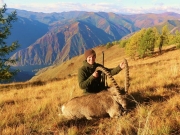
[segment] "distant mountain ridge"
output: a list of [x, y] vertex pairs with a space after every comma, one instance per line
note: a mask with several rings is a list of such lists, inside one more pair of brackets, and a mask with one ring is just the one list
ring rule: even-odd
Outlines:
[[169, 20], [179, 20], [180, 18], [180, 14], [175, 13], [171, 12], [165, 12], [167, 13], [156, 14], [152, 13], [142, 14], [126, 15], [122, 15], [125, 16], [129, 21], [130, 19], [132, 23], [133, 22], [134, 25], [139, 28], [146, 28], [155, 26], [160, 25], [164, 23]]
[[21, 57], [21, 59], [18, 63], [17, 66], [34, 65], [42, 65], [46, 66], [58, 62], [62, 62], [67, 60], [77, 55], [82, 54], [85, 50], [96, 46], [101, 44], [105, 44], [112, 41], [121, 39], [124, 36], [139, 29], [134, 26], [123, 18], [118, 15], [111, 13], [110, 14], [106, 13], [89, 13], [87, 12], [80, 17], [73, 19], [68, 20], [64, 21], [56, 22], [50, 25], [48, 32], [37, 40], [31, 45], [25, 49], [19, 51], [11, 57], [16, 58]]
[[28, 47], [32, 44], [39, 38], [43, 36], [44, 34], [48, 32], [49, 28], [48, 30], [48, 25], [47, 25], [36, 20], [32, 20], [27, 18], [19, 17], [18, 18], [17, 22], [13, 23], [13, 28], [11, 29], [11, 33], [12, 35], [8, 39], [8, 43], [11, 43], [17, 40], [18, 40], [18, 41], [21, 46], [15, 51], [22, 49], [24, 49]]
[[[177, 29], [180, 27], [178, 23], [173, 23], [177, 25], [175, 26], [172, 25], [173, 22], [178, 22], [180, 18], [180, 14], [173, 13], [153, 14], [143, 14], [125, 15], [112, 13], [100, 12], [92, 12], [76, 11], [57, 13], [45, 13], [31, 12], [23, 10], [16, 10], [19, 20], [13, 27], [14, 31], [13, 30], [12, 35], [9, 39], [11, 41], [17, 38], [17, 39], [23, 47], [17, 52], [12, 55], [12, 58], [21, 58], [17, 65], [18, 66], [34, 67], [37, 66], [45, 67], [51, 65], [55, 63], [61, 63], [75, 56], [80, 55], [87, 49], [102, 45], [112, 41], [119, 40], [125, 36], [141, 29], [155, 26], [160, 27], [166, 23], [171, 23], [171, 29]], [[15, 9], [8, 9], [9, 13]], [[23, 28], [19, 30], [21, 25]], [[16, 33], [15, 36], [13, 34]]]

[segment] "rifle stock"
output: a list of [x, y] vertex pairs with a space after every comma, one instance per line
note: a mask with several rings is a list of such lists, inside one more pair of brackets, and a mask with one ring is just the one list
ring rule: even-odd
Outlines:
[[[102, 71], [102, 77], [101, 75], [102, 79], [102, 83], [105, 88], [107, 86], [106, 81], [106, 76]], [[104, 51], [102, 51], [102, 64], [104, 67]]]

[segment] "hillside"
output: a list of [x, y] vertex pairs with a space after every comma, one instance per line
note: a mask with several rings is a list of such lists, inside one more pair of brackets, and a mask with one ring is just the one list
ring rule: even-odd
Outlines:
[[90, 13], [86, 12], [81, 16], [72, 19], [54, 22], [49, 26], [49, 31], [37, 40], [27, 48], [19, 51], [11, 57], [17, 59], [15, 58], [21, 57], [21, 60], [16, 64], [17, 66], [36, 65], [40, 65], [47, 66], [51, 65], [55, 63], [61, 63], [73, 57], [81, 54], [87, 49], [111, 42], [116, 40], [120, 40], [124, 36], [139, 29], [130, 22], [116, 14], [112, 13]]
[[[82, 65], [82, 61], [85, 60], [84, 57], [83, 53], [82, 55], [77, 56], [61, 64], [56, 65], [56, 64], [40, 70], [30, 81], [39, 81], [37, 80], [46, 81], [56, 79], [63, 79], [68, 77], [71, 76], [77, 75], [78, 67], [79, 69]], [[100, 46], [93, 48], [96, 52], [97, 56], [96, 61], [97, 62], [102, 64], [102, 50], [104, 53], [104, 66], [108, 67], [109, 68], [115, 67], [125, 58], [129, 60], [129, 58], [125, 55], [125, 51], [124, 48], [121, 48], [117, 45], [115, 45], [110, 48], [107, 49], [106, 46]], [[171, 46], [165, 46], [164, 49], [168, 49], [170, 47], [171, 49]], [[159, 56], [158, 59], [164, 59], [163, 56]], [[143, 62], [141, 60], [137, 60], [133, 62], [137, 62], [140, 61]], [[149, 60], [150, 59], [146, 58], [143, 60], [148, 59], [149, 62]]]
[[14, 51], [16, 52], [23, 49], [27, 48], [28, 46], [32, 44], [38, 39], [48, 32], [48, 25], [45, 24], [38, 21], [26, 18], [20, 17], [18, 17], [18, 20], [11, 25], [13, 25], [11, 31], [11, 35], [8, 37], [7, 42], [9, 44], [10, 44], [15, 41], [18, 41], [20, 45], [21, 46]]
[[178, 29], [179, 32], [180, 28], [180, 21], [178, 20], [168, 20], [167, 22], [163, 23], [160, 25], [156, 26], [159, 31], [161, 32], [163, 26], [167, 25], [169, 30], [170, 30], [170, 33], [175, 34], [175, 33]]
[[[156, 54], [152, 57], [148, 57], [144, 59], [132, 60], [125, 56], [122, 50], [116, 46], [106, 49], [101, 46], [95, 49], [98, 55], [97, 61], [101, 62], [101, 51], [104, 50], [105, 54], [105, 65], [108, 67], [115, 67], [124, 57], [128, 60], [130, 75], [130, 87], [128, 92], [132, 99], [130, 106], [130, 111], [126, 114], [117, 119], [110, 119], [109, 117], [94, 119], [89, 121], [82, 119], [83, 120], [68, 121], [62, 117], [57, 116], [60, 113], [59, 108], [62, 104], [74, 97], [82, 95], [82, 90], [80, 90], [77, 82], [76, 69], [80, 66], [83, 59], [83, 56], [76, 57], [66, 62], [61, 68], [61, 65], [47, 70], [35, 81], [20, 83], [0, 84], [0, 109], [1, 113], [0, 118], [0, 134], [4, 135], [12, 134], [16, 134], [20, 135], [25, 134], [60, 134], [64, 135], [71, 134], [78, 134], [101, 135], [111, 134], [116, 135], [161, 135], [179, 135], [180, 133], [180, 90], [180, 67], [179, 50], [177, 50], [172, 46], [163, 47], [163, 53], [160, 55]], [[114, 77], [120, 87], [124, 87], [124, 71], [122, 71]], [[55, 80], [56, 71], [58, 75], [64, 72], [69, 73], [73, 75], [59, 80]], [[49, 79], [54, 79], [53, 81], [38, 81], [41, 80], [46, 80], [45, 78], [52, 75]], [[109, 81], [109, 86], [113, 85]], [[64, 69], [62, 68], [68, 68], [68, 71]], [[74, 72], [70, 69], [73, 68]]]
[[158, 14], [154, 14], [152, 13], [142, 14], [128, 15], [127, 18], [131, 20], [133, 23], [134, 21], [134, 25], [137, 27], [142, 28], [154, 27], [152, 26], [160, 25], [168, 21], [169, 20], [179, 20], [180, 16], [180, 15], [175, 13], [169, 12], [165, 12], [167, 13]]
[[[171, 23], [170, 30], [174, 31], [179, 29], [179, 23], [173, 23], [179, 20], [180, 15], [175, 13], [149, 14], [143, 14], [125, 15], [113, 13], [99, 12], [92, 12], [76, 11], [57, 13], [45, 13], [31, 12], [23, 10], [17, 10], [18, 21], [14, 23], [13, 27], [12, 34], [7, 40], [8, 44], [17, 39], [22, 46], [16, 50], [11, 58], [20, 58], [20, 61], [15, 65], [21, 68], [23, 72], [23, 67], [25, 67], [25, 71], [32, 72], [33, 69], [38, 70], [38, 67], [44, 67], [49, 66], [55, 63], [61, 63], [75, 56], [81, 55], [87, 49], [108, 43], [113, 41], [118, 40], [140, 29], [145, 28], [163, 25], [167, 22]], [[12, 9], [8, 9], [8, 13], [14, 10]]]
[[[85, 61], [84, 54], [77, 56], [67, 61], [57, 65], [56, 64], [49, 67], [43, 69], [38, 72], [30, 81], [39, 81], [37, 80], [46, 81], [56, 79], [61, 79], [66, 78], [69, 76], [77, 75], [78, 68], [82, 66], [82, 63], [84, 59]], [[104, 53], [104, 65], [110, 68], [117, 66], [120, 62], [121, 61], [122, 61], [124, 57], [125, 59], [124, 48], [119, 48], [118, 45], [115, 45], [108, 49], [106, 49], [106, 46], [100, 46], [93, 48], [96, 52], [97, 57], [95, 61], [102, 64], [102, 50]]]

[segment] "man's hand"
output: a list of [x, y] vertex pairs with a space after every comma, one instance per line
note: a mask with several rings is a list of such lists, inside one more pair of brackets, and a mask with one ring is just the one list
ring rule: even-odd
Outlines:
[[123, 62], [122, 61], [119, 65], [121, 69], [124, 69], [125, 67], [125, 63]]
[[97, 78], [99, 75], [97, 71], [96, 70], [93, 74], [92, 73], [93, 77]]

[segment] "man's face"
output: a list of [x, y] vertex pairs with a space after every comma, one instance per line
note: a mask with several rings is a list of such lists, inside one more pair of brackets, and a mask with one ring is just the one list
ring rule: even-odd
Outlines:
[[95, 63], [96, 56], [95, 55], [91, 55], [87, 57], [87, 62], [91, 65]]

